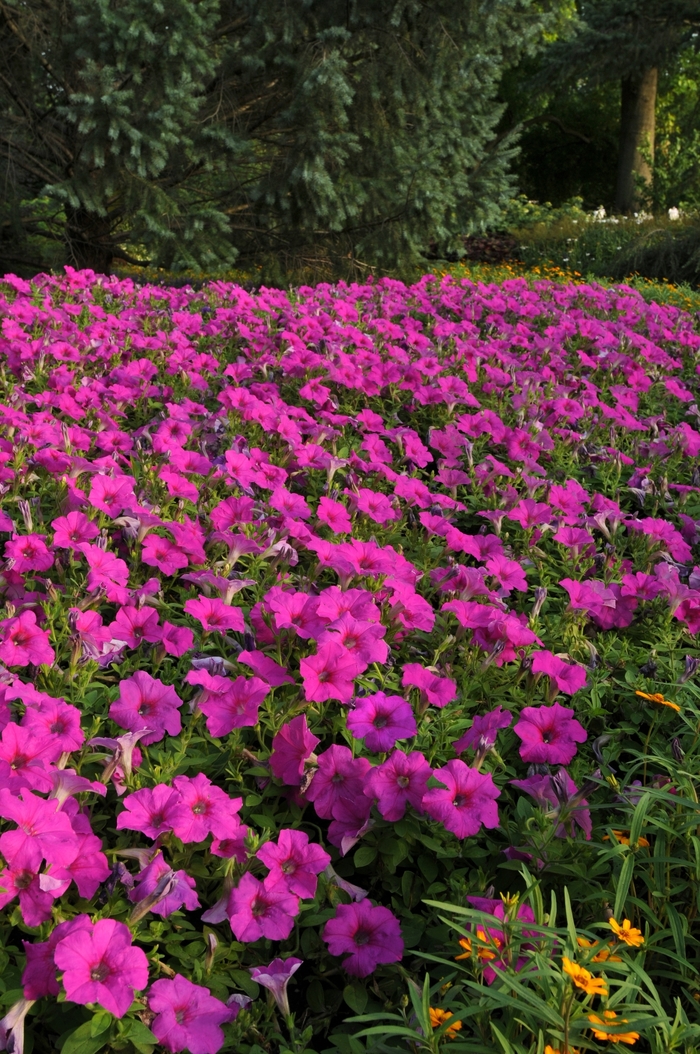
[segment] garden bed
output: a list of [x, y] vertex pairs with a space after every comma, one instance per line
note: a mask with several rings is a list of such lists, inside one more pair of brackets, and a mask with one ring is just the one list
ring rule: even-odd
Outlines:
[[496, 285], [452, 276], [255, 292], [220, 281], [196, 290], [157, 287], [67, 270], [65, 278], [3, 279], [0, 455], [3, 615], [0, 625], [0, 853], [2, 1041], [9, 1050], [96, 1054], [99, 1050], [294, 1051], [432, 1050], [547, 1054], [628, 1044], [644, 1051], [695, 1050], [699, 1040], [695, 926], [700, 878], [697, 834], [700, 469], [697, 317], [672, 304], [649, 303], [636, 289], [513, 278]]

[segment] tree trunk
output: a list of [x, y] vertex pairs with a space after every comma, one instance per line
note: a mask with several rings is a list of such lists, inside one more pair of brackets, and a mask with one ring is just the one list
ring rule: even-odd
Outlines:
[[618, 167], [615, 208], [617, 212], [627, 213], [639, 206], [639, 177], [650, 185], [652, 177], [652, 170], [649, 160], [653, 162], [655, 130], [655, 110], [658, 76], [658, 69], [650, 68], [638, 75], [624, 78], [621, 85], [621, 120]]
[[88, 268], [100, 274], [110, 274], [114, 253], [111, 231], [111, 223], [108, 217], [98, 215], [83, 208], [78, 209], [67, 209], [67, 219], [65, 232], [66, 246], [66, 263], [78, 269]]

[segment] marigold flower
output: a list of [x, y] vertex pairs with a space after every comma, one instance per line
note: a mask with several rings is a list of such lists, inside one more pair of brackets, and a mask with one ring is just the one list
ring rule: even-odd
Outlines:
[[644, 943], [644, 938], [640, 930], [633, 927], [630, 920], [626, 919], [620, 925], [612, 916], [609, 920], [609, 924], [617, 939], [632, 947], [638, 947]]
[[631, 1045], [635, 1043], [639, 1038], [639, 1033], [633, 1031], [613, 1033], [605, 1031], [601, 1031], [595, 1027], [596, 1025], [615, 1026], [623, 1025], [629, 1022], [625, 1019], [618, 1019], [616, 1012], [609, 1010], [605, 1010], [602, 1018], [594, 1014], [589, 1014], [588, 1019], [593, 1025], [592, 1029], [594, 1037], [600, 1041], [607, 1041], [615, 1043], [623, 1043]]
[[[612, 833], [619, 844], [630, 845], [630, 837], [622, 832], [614, 829], [613, 828]], [[636, 847], [643, 847], [648, 848], [650, 844], [648, 840], [642, 836], [639, 836], [636, 843], [635, 842]], [[605, 835], [602, 840], [610, 840], [610, 835]]]
[[595, 977], [591, 972], [575, 963], [565, 956], [562, 956], [562, 962], [563, 970], [571, 979], [576, 987], [580, 988], [588, 995], [599, 995], [605, 997], [607, 994], [606, 980], [602, 977]]
[[674, 702], [665, 699], [664, 695], [660, 693], [649, 694], [638, 690], [634, 692], [638, 696], [656, 704], [670, 708], [677, 712], [680, 712], [681, 707]]
[[[429, 1007], [430, 1022], [433, 1029], [438, 1028], [446, 1022], [454, 1017], [453, 1013], [437, 1008]], [[452, 1039], [456, 1038], [456, 1034], [462, 1027], [462, 1021], [456, 1020], [453, 1024], [449, 1025], [445, 1033], [448, 1039]]]

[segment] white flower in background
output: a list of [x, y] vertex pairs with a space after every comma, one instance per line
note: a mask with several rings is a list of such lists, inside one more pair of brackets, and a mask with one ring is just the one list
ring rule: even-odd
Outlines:
[[673, 206], [668, 209], [668, 219], [671, 221], [676, 221], [680, 219], [680, 213], [677, 207]]
[[593, 213], [593, 220], [599, 222], [605, 221], [607, 214], [605, 209], [601, 204]]

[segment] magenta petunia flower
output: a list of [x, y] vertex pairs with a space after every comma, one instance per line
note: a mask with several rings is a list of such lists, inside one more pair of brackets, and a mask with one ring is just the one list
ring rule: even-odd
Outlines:
[[559, 837], [575, 837], [574, 825], [579, 826], [584, 832], [586, 839], [590, 840], [592, 832], [592, 822], [587, 800], [582, 797], [575, 784], [563, 767], [554, 775], [534, 775], [522, 780], [511, 780], [510, 783], [533, 797], [541, 808], [554, 807], [554, 815], [559, 821], [555, 833]]
[[352, 524], [349, 513], [345, 505], [339, 502], [326, 497], [321, 497], [318, 502], [317, 511], [318, 519], [327, 525], [335, 534], [352, 534]]
[[342, 955], [349, 953], [342, 964], [346, 972], [354, 976], [365, 977], [372, 973], [379, 964], [397, 962], [402, 960], [404, 945], [398, 920], [389, 909], [381, 906], [373, 906], [367, 899], [357, 903], [337, 905], [335, 916], [326, 923], [323, 932], [323, 939], [332, 955]]
[[271, 992], [280, 1011], [287, 1018], [290, 1012], [287, 990], [290, 979], [303, 963], [299, 958], [290, 957], [284, 960], [276, 958], [267, 966], [253, 967], [249, 968], [252, 979]]
[[0, 908], [4, 908], [18, 896], [20, 909], [24, 923], [28, 926], [37, 927], [51, 918], [54, 900], [64, 893], [68, 883], [50, 880], [48, 889], [41, 888], [46, 884], [47, 875], [40, 876], [34, 865], [33, 854], [25, 848], [16, 855], [12, 864], [8, 864], [0, 873]]
[[88, 498], [90, 505], [113, 517], [119, 514], [124, 509], [136, 503], [133, 489], [134, 481], [130, 476], [119, 476], [112, 478], [105, 475], [96, 475], [92, 480], [90, 492]]
[[363, 739], [368, 750], [375, 752], [386, 752], [394, 746], [397, 740], [411, 738], [417, 734], [416, 722], [410, 705], [401, 696], [388, 696], [383, 692], [378, 692], [371, 695], [356, 698], [353, 709], [347, 715], [347, 726], [356, 739]]
[[375, 662], [383, 664], [387, 661], [389, 654], [389, 647], [383, 639], [386, 633], [386, 628], [378, 622], [372, 621], [358, 620], [349, 612], [345, 612], [323, 631], [318, 638], [319, 646], [329, 642], [338, 643], [351, 652], [364, 664]]
[[259, 650], [248, 651], [244, 649], [237, 657], [238, 662], [250, 667], [254, 672], [258, 676], [272, 687], [276, 687], [286, 683], [294, 683], [294, 678], [287, 673], [285, 669], [272, 659]]
[[312, 734], [308, 727], [306, 716], [302, 714], [287, 722], [274, 737], [272, 741], [272, 752], [269, 759], [269, 764], [274, 776], [289, 786], [300, 786], [303, 779], [305, 763], [311, 756], [320, 739]]
[[509, 712], [503, 712], [500, 703], [496, 708], [484, 715], [476, 715], [472, 721], [472, 725], [460, 739], [452, 744], [457, 755], [469, 749], [479, 752], [491, 749], [495, 744], [498, 731], [510, 726], [513, 718]]
[[228, 690], [224, 693], [199, 702], [199, 708], [207, 717], [206, 723], [209, 733], [216, 738], [229, 734], [235, 728], [253, 726], [257, 724], [259, 707], [269, 692], [271, 687], [258, 677], [247, 678], [239, 675], [234, 681], [228, 681]]
[[426, 791], [421, 804], [426, 812], [459, 838], [465, 838], [476, 834], [482, 825], [488, 828], [497, 828], [499, 820], [496, 801], [501, 791], [495, 787], [491, 773], [483, 774], [465, 764], [460, 760], [450, 760], [446, 766], [435, 770], [433, 774], [446, 788], [433, 788]]
[[407, 805], [411, 805], [419, 813], [423, 812], [422, 802], [432, 770], [422, 753], [412, 752], [407, 755], [396, 749], [386, 761], [371, 770], [367, 777], [363, 791], [366, 796], [376, 800], [378, 810], [385, 820], [394, 822], [403, 818]]
[[127, 795], [123, 801], [125, 809], [117, 818], [116, 828], [139, 831], [154, 840], [162, 834], [172, 830], [178, 818], [178, 807], [181, 802], [180, 794], [169, 785], [159, 784], [152, 788], [144, 788]]
[[69, 818], [65, 811], [61, 810], [57, 799], [45, 800], [26, 789], [20, 790], [18, 797], [4, 787], [0, 792], [0, 816], [18, 824], [16, 830], [6, 831], [0, 836], [0, 852], [6, 861], [11, 864], [22, 855], [23, 866], [38, 870], [42, 859], [59, 866], [70, 865], [77, 851], [75, 835]]
[[124, 642], [130, 648], [136, 648], [144, 641], [151, 643], [159, 641], [162, 635], [162, 630], [159, 625], [158, 613], [152, 608], [146, 607], [138, 608], [132, 605], [119, 608], [115, 620], [108, 628], [112, 639]]
[[532, 672], [546, 674], [559, 691], [571, 695], [586, 685], [586, 670], [581, 666], [565, 662], [557, 656], [546, 650], [534, 652], [532, 656]]
[[187, 556], [179, 547], [169, 540], [150, 533], [145, 539], [141, 553], [141, 562], [147, 565], [155, 567], [167, 576], [173, 576], [178, 570], [188, 566], [189, 560]]
[[11, 562], [10, 567], [16, 572], [22, 574], [26, 572], [47, 570], [53, 565], [54, 559], [45, 542], [45, 536], [33, 534], [15, 536], [5, 544], [4, 554], [6, 559]]
[[196, 886], [195, 880], [183, 870], [173, 871], [164, 859], [162, 852], [158, 852], [150, 862], [135, 878], [135, 886], [129, 893], [129, 898], [133, 903], [140, 904], [155, 914], [166, 917], [183, 906], [189, 911], [201, 907], [195, 890]]
[[457, 694], [457, 687], [455, 681], [450, 678], [440, 677], [433, 671], [424, 667], [417, 663], [408, 663], [403, 666], [402, 681], [403, 686], [414, 686], [419, 688], [427, 704], [442, 708], [454, 700]]
[[31, 943], [23, 940], [26, 962], [22, 977], [23, 993], [26, 999], [38, 999], [48, 996], [57, 996], [59, 992], [56, 965], [54, 961], [54, 951], [59, 941], [70, 934], [81, 930], [90, 932], [92, 924], [88, 916], [83, 914], [72, 919], [58, 924], [52, 931], [48, 941]]
[[299, 898], [288, 890], [285, 884], [270, 882], [270, 875], [262, 883], [247, 871], [241, 878], [238, 886], [231, 890], [227, 907], [227, 912], [233, 933], [237, 940], [246, 943], [253, 942], [263, 937], [273, 940], [284, 940], [289, 936], [294, 924], [294, 918], [299, 914]]
[[522, 710], [514, 729], [517, 736], [521, 739], [520, 754], [523, 761], [536, 764], [567, 765], [577, 753], [577, 744], [587, 741], [587, 734], [579, 722], [573, 717], [574, 711], [555, 703], [551, 706], [527, 707]]
[[160, 644], [167, 654], [171, 655], [178, 658], [193, 648], [194, 642], [194, 636], [192, 631], [189, 627], [177, 626], [165, 620], [162, 629], [162, 633], [160, 639]]
[[221, 789], [213, 785], [202, 772], [193, 778], [178, 775], [172, 782], [180, 797], [180, 803], [172, 815], [173, 829], [175, 834], [183, 843], [203, 841], [210, 832], [217, 838], [232, 837], [240, 822], [237, 815], [242, 805], [242, 798], [231, 798]]
[[367, 758], [353, 758], [351, 750], [347, 746], [334, 744], [317, 757], [317, 768], [305, 796], [314, 803], [316, 812], [319, 817], [329, 819], [334, 816], [334, 808], [339, 802], [344, 800], [350, 803], [362, 799], [365, 778], [371, 767]]
[[0, 624], [3, 640], [0, 646], [0, 662], [8, 666], [51, 665], [55, 659], [55, 653], [49, 642], [49, 633], [41, 629], [37, 624], [36, 614], [30, 610], [24, 610], [19, 616], [6, 619]]
[[28, 705], [21, 723], [23, 727], [29, 729], [34, 736], [43, 741], [47, 747], [47, 755], [52, 760], [57, 760], [63, 752], [68, 753], [80, 749], [85, 738], [80, 726], [80, 711], [75, 707], [66, 703], [63, 699], [46, 696], [38, 705]]
[[336, 643], [327, 643], [320, 646], [316, 654], [301, 660], [300, 669], [304, 686], [305, 698], [310, 702], [322, 702], [332, 698], [343, 702], [349, 702], [354, 693], [354, 679], [367, 667], [351, 651]]
[[147, 728], [151, 731], [142, 738], [143, 745], [147, 745], [160, 741], [166, 734], [177, 735], [181, 730], [181, 716], [178, 708], [184, 704], [171, 685], [167, 685], [142, 670], [139, 670], [130, 677], [121, 681], [119, 697], [109, 708], [109, 717], [121, 727], [134, 732]]
[[148, 961], [142, 949], [132, 946], [132, 937], [127, 925], [112, 919], [104, 919], [94, 923], [91, 928], [74, 931], [57, 943], [54, 953], [54, 962], [63, 975], [62, 981], [68, 1000], [82, 1005], [96, 1003], [117, 1017], [122, 1018], [132, 1004], [135, 990], [143, 990], [148, 982]]
[[201, 595], [196, 599], [189, 599], [184, 605], [184, 611], [199, 621], [206, 632], [219, 632], [223, 633], [230, 631], [245, 633], [245, 626], [242, 612], [240, 608], [228, 605], [218, 598], [209, 598]]
[[317, 615], [318, 599], [303, 592], [284, 591], [275, 586], [266, 596], [265, 600], [269, 608], [274, 614], [274, 621], [275, 629], [280, 630], [286, 629], [292, 631], [299, 637], [303, 639], [317, 639], [326, 628], [326, 622]]
[[264, 843], [255, 855], [270, 869], [269, 879], [271, 884], [280, 883], [284, 884], [288, 890], [302, 898], [311, 899], [316, 895], [317, 877], [328, 865], [331, 859], [328, 853], [318, 844], [309, 842], [309, 837], [303, 831], [284, 829], [279, 832], [277, 843], [271, 842]]
[[160, 1045], [173, 1054], [188, 1050], [192, 1054], [216, 1054], [225, 1042], [221, 1025], [233, 1020], [237, 1013], [237, 1008], [231, 1008], [212, 995], [206, 987], [194, 984], [177, 973], [172, 979], [160, 979], [153, 983], [147, 997], [149, 1010], [156, 1015], [150, 1027]]

